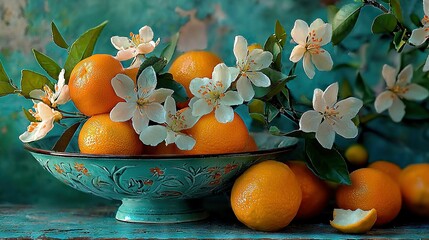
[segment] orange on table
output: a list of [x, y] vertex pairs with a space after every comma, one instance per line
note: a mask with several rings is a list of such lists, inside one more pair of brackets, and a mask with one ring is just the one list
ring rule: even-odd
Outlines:
[[191, 128], [185, 131], [189, 135], [197, 141], [193, 149], [180, 151], [179, 152], [183, 154], [212, 154], [233, 153], [242, 152], [245, 150], [249, 133], [245, 124], [241, 118], [237, 113], [234, 113], [234, 117], [233, 121], [226, 123], [221, 123], [217, 121], [214, 112], [212, 112], [200, 118], [198, 122]]
[[117, 96], [111, 84], [111, 80], [118, 74], [123, 72], [123, 68], [120, 62], [110, 55], [102, 54], [95, 54], [79, 62], [74, 68], [71, 73], [69, 81], [70, 96], [76, 107], [79, 111], [88, 116], [110, 112], [113, 107], [119, 102], [125, 101]]
[[352, 210], [338, 209], [334, 209], [333, 214], [334, 220], [330, 221], [330, 225], [341, 232], [353, 234], [362, 234], [368, 232], [374, 225], [377, 219], [377, 212], [373, 207], [373, 209], [366, 211], [360, 209]]
[[113, 122], [110, 118], [110, 114], [101, 114], [99, 115], [94, 115], [87, 120], [82, 127], [78, 137], [78, 145], [81, 153], [88, 154], [100, 154], [123, 155], [137, 155], [142, 154], [143, 149], [143, 145], [133, 127], [131, 122]]
[[386, 174], [378, 170], [370, 168], [362, 168], [352, 172], [350, 175], [352, 185], [343, 185], [339, 187], [336, 193], [336, 202], [339, 208], [355, 210], [357, 209], [368, 210], [375, 208], [377, 212], [377, 220], [375, 225], [379, 226], [391, 222], [399, 213], [402, 205], [401, 194], [399, 186], [393, 179]]
[[[223, 62], [218, 56], [211, 52], [207, 51], [191, 51], [184, 53], [174, 60], [169, 70], [169, 72], [173, 75], [173, 79], [183, 85], [186, 90], [188, 97], [192, 99], [193, 95], [190, 91], [189, 86], [191, 81], [195, 78], [204, 78], [202, 77], [212, 78], [212, 73], [216, 65]], [[183, 103], [178, 103], [179, 109], [187, 106], [188, 102]]]
[[429, 163], [420, 163], [416, 164], [412, 164], [403, 169], [400, 175], [399, 180], [401, 190], [404, 202], [408, 209], [417, 214], [424, 216], [429, 217]]
[[287, 163], [287, 164], [294, 173], [300, 185], [302, 193], [302, 201], [300, 207], [296, 216], [296, 218], [301, 220], [305, 219], [309, 219], [318, 215], [322, 212], [327, 205], [329, 200], [330, 194], [330, 190], [328, 186], [324, 181], [319, 178], [312, 172], [308, 168], [304, 162], [296, 161], [291, 161]]
[[298, 211], [301, 201], [302, 195], [299, 183], [291, 169], [286, 164], [272, 160], [268, 160], [252, 166], [241, 175], [234, 183], [231, 194], [231, 206], [238, 220], [250, 228], [262, 231], [277, 231], [287, 226], [293, 219]]
[[367, 167], [371, 168], [376, 169], [381, 171], [385, 173], [391, 177], [397, 182], [399, 183], [399, 175], [400, 175], [402, 171], [400, 167], [396, 164], [391, 162], [380, 160], [372, 163]]

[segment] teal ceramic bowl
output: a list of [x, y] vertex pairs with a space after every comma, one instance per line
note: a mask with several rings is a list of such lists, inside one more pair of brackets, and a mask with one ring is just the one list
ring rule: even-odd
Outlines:
[[295, 146], [297, 140], [293, 138], [273, 136], [266, 133], [258, 133], [253, 135], [260, 150], [251, 152], [232, 154], [203, 155], [156, 155], [124, 156], [79, 154], [76, 141], [72, 142], [66, 152], [50, 151], [57, 138], [47, 138], [25, 145], [25, 149], [29, 151], [45, 170], [62, 182], [80, 191], [93, 194], [108, 199], [122, 200], [122, 204], [117, 211], [116, 219], [127, 222], [164, 223], [186, 222], [204, 219], [209, 215], [200, 206], [200, 198], [224, 192], [230, 188], [235, 180], [245, 169], [258, 162], [270, 159], [282, 160], [286, 154]]

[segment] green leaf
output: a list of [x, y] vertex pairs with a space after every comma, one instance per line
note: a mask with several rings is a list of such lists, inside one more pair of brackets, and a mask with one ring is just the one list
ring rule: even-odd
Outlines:
[[401, 52], [404, 47], [405, 46], [407, 41], [403, 39], [405, 38], [407, 34], [406, 30], [402, 30], [395, 33], [393, 43], [397, 52]]
[[353, 91], [349, 81], [346, 79], [344, 79], [341, 83], [339, 87], [339, 95], [340, 99], [344, 99], [353, 96]]
[[37, 121], [35, 117], [27, 110], [27, 109], [23, 108], [22, 109], [26, 118], [31, 122], [35, 122]]
[[1, 62], [0, 63], [0, 97], [3, 96], [14, 93], [17, 89], [16, 88], [11, 81], [5, 71]]
[[366, 85], [362, 76], [360, 73], [358, 73], [356, 79], [356, 89], [361, 96], [364, 103], [365, 104], [372, 102], [375, 99], [373, 91]]
[[62, 36], [54, 22], [51, 22], [52, 38], [55, 44], [60, 47], [66, 49], [69, 47], [68, 45]]
[[47, 77], [38, 73], [28, 70], [22, 70], [21, 84], [22, 92], [21, 92], [24, 97], [30, 97], [29, 94], [32, 90], [37, 89], [43, 89], [43, 88], [46, 84], [49, 88], [54, 89], [54, 87]]
[[279, 128], [275, 126], [271, 126], [269, 129], [269, 133], [273, 135], [280, 136], [281, 136], [282, 133], [281, 132]]
[[279, 71], [281, 71], [282, 66], [281, 65], [281, 61], [276, 60], [279, 58], [281, 59], [282, 46], [281, 46], [276, 37], [274, 33], [273, 35], [269, 36], [264, 46], [264, 51], [268, 51], [272, 53], [274, 62], [274, 63], [270, 65], [276, 70]]
[[414, 25], [418, 28], [423, 27], [423, 23], [422, 25], [420, 17], [417, 14], [413, 13], [410, 15], [410, 19]]
[[408, 101], [404, 101], [406, 114], [404, 117], [405, 119], [414, 120], [425, 120], [429, 119], [429, 110], [424, 107], [418, 103], [416, 102]]
[[279, 21], [279, 20], [276, 21], [275, 30], [275, 36], [277, 40], [277, 41], [282, 49], [285, 44], [287, 35], [285, 30], [284, 28]]
[[323, 179], [337, 183], [346, 184], [350, 185], [351, 182], [346, 162], [340, 153], [335, 149], [326, 149], [322, 147], [316, 139], [305, 139], [305, 151], [308, 158], [307, 160], [309, 168], [318, 176]]
[[41, 67], [45, 70], [47, 74], [53, 78], [53, 79], [58, 80], [58, 77], [62, 69], [61, 68], [56, 62], [49, 57], [42, 53], [34, 49], [33, 48], [33, 53], [37, 61]]
[[173, 56], [176, 48], [179, 37], [179, 32], [178, 32], [172, 36], [170, 42], [163, 50], [161, 54], [161, 58], [165, 58], [167, 62], [167, 64], [169, 63]]
[[402, 13], [401, 5], [399, 0], [390, 0], [390, 2], [389, 4], [392, 12], [396, 17], [397, 20], [401, 23], [405, 22], [404, 21]]
[[72, 45], [70, 49], [69, 53], [64, 66], [66, 83], [67, 85], [71, 72], [76, 65], [78, 63], [82, 60], [92, 55], [95, 45], [101, 32], [108, 22], [106, 21], [101, 24], [95, 27], [90, 29], [81, 35]]
[[264, 98], [264, 100], [268, 100], [270, 99], [279, 93], [286, 87], [286, 83], [292, 80], [297, 77], [294, 75], [288, 76], [279, 71], [270, 68], [266, 68], [261, 71], [271, 80], [271, 85], [268, 87], [254, 87], [255, 91], [255, 98]]
[[177, 103], [184, 102], [188, 100], [188, 97], [185, 88], [179, 83], [174, 80], [172, 74], [168, 73], [165, 73], [157, 76], [157, 84], [156, 89], [163, 88], [172, 89], [174, 92], [172, 96], [175, 100]]
[[361, 10], [364, 5], [361, 3], [352, 3], [345, 5], [338, 11], [333, 20], [333, 28], [332, 43], [335, 45], [339, 44], [352, 30], [356, 23], [359, 16]]
[[393, 14], [389, 13], [385, 13], [387, 14], [382, 14], [376, 17], [373, 22], [372, 25], [371, 29], [372, 33], [376, 34], [385, 33], [389, 33], [394, 31], [397, 25], [397, 21], [396, 17]]
[[57, 141], [52, 149], [54, 151], [60, 152], [64, 152], [69, 144], [75, 133], [79, 127], [82, 122], [80, 121], [74, 124], [64, 131], [60, 138]]
[[137, 74], [137, 80], [143, 70], [150, 66], [152, 66], [157, 74], [161, 72], [167, 64], [167, 59], [163, 58], [159, 58], [154, 56], [148, 58], [140, 65], [139, 70]]
[[268, 123], [270, 123], [274, 118], [278, 116], [280, 112], [278, 108], [277, 108], [273, 105], [270, 103], [266, 103], [265, 106], [265, 110], [267, 117]]
[[249, 111], [249, 113], [259, 113], [263, 114], [265, 111], [265, 102], [258, 99], [254, 99], [247, 103]]
[[264, 115], [259, 113], [249, 113], [250, 117], [254, 120], [264, 125], [267, 125], [267, 122]]

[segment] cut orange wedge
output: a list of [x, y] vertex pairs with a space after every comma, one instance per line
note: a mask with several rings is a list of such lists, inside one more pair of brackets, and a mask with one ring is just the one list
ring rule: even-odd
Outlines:
[[355, 210], [335, 209], [334, 208], [333, 215], [334, 220], [330, 221], [331, 226], [340, 231], [345, 233], [360, 234], [368, 232], [372, 228], [375, 223], [377, 219], [377, 211], [373, 208], [372, 210], [366, 211], [359, 209]]

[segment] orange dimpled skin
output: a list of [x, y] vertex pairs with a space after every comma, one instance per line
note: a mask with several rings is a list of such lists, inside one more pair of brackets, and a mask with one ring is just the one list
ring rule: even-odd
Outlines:
[[228, 123], [221, 123], [217, 121], [214, 112], [213, 112], [200, 118], [200, 120], [190, 129], [186, 130], [187, 135], [188, 134], [196, 140], [196, 144], [192, 150], [179, 151], [184, 154], [212, 154], [233, 153], [242, 152], [245, 150], [249, 133], [245, 124], [239, 115], [235, 113], [233, 121]]
[[381, 161], [376, 161], [370, 164], [368, 167], [371, 168], [379, 170], [385, 173], [391, 177], [397, 182], [399, 183], [399, 177], [402, 171], [400, 167], [394, 163], [392, 163], [387, 161], [383, 161], [379, 160]]
[[69, 81], [70, 96], [76, 107], [79, 111], [88, 116], [110, 112], [113, 107], [119, 102], [125, 101], [117, 96], [111, 84], [111, 80], [118, 74], [123, 72], [123, 68], [120, 62], [110, 55], [102, 54], [95, 54], [81, 61], [76, 65], [71, 73]]
[[100, 154], [123, 155], [137, 155], [142, 154], [143, 149], [143, 145], [139, 138], [138, 134], [136, 134], [130, 122], [115, 122], [111, 121], [109, 114], [102, 114], [93, 116], [86, 121], [81, 130], [78, 137], [78, 145], [81, 153], [88, 154]]
[[302, 193], [302, 201], [298, 212], [295, 219], [309, 219], [318, 215], [322, 212], [327, 205], [329, 200], [330, 194], [329, 188], [325, 182], [320, 179], [315, 175], [308, 168], [304, 162], [293, 161], [286, 163], [294, 173], [300, 185]]
[[418, 164], [412, 164], [403, 169], [399, 177], [400, 186], [404, 202], [408, 209], [417, 214], [423, 216], [429, 217], [429, 163], [420, 163]]
[[367, 211], [373, 208], [377, 210], [377, 218], [376, 225], [378, 226], [386, 224], [392, 221], [400, 212], [402, 204], [401, 194], [399, 186], [393, 179], [386, 174], [378, 170], [369, 168], [361, 168], [351, 173], [350, 176], [352, 184], [350, 186], [344, 185], [339, 187], [336, 193], [336, 201], [338, 206], [343, 209], [348, 209], [355, 210], [359, 208]]
[[262, 231], [277, 231], [287, 226], [294, 218], [300, 206], [302, 195], [299, 183], [294, 174], [286, 164], [272, 160], [268, 160], [257, 164], [251, 167], [242, 174], [234, 183], [231, 193], [231, 205], [235, 215], [240, 221], [250, 228]]
[[[190, 51], [181, 55], [176, 59], [173, 62], [169, 70], [169, 71], [173, 76], [174, 80], [178, 82], [183, 85], [186, 90], [187, 94], [189, 98], [194, 97], [190, 91], [189, 86], [191, 81], [195, 78], [212, 78], [212, 73], [216, 65], [223, 62], [218, 56], [211, 52], [207, 51]], [[181, 108], [186, 107], [187, 103], [178, 104]]]

